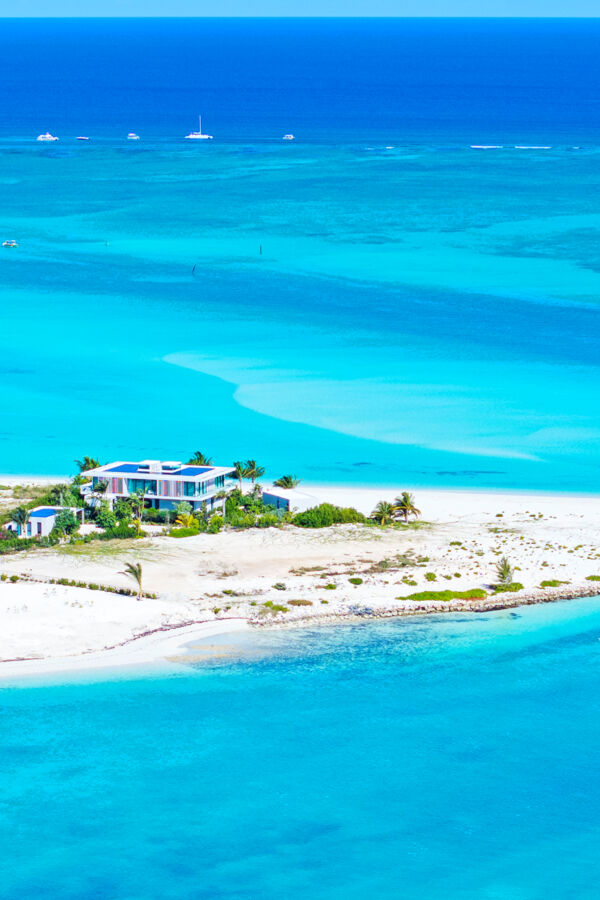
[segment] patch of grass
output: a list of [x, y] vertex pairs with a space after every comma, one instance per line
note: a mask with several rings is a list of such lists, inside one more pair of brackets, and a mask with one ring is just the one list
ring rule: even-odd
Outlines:
[[548, 588], [546, 587], [554, 588], [564, 584], [568, 584], [568, 581], [563, 581], [555, 579], [550, 580], [545, 580], [540, 583], [540, 588]]
[[430, 582], [436, 581], [437, 577], [435, 573], [431, 572], [427, 572], [426, 574], [425, 572], [425, 579]]
[[313, 605], [312, 601], [305, 599], [293, 599], [288, 601], [288, 605], [298, 607], [307, 606], [311, 606]]
[[512, 582], [507, 584], [501, 585], [496, 585], [493, 589], [493, 593], [496, 594], [508, 592], [517, 592], [523, 589], [523, 585], [518, 582]]
[[586, 577], [586, 580], [591, 581], [600, 581], [600, 575], [591, 575]]
[[326, 585], [325, 584], [324, 589], [329, 590], [333, 590], [337, 589], [337, 585], [333, 583], [330, 583]]
[[398, 600], [407, 599], [418, 601], [449, 601], [455, 599], [484, 599], [487, 595], [486, 591], [482, 589], [472, 589], [465, 591], [454, 591], [450, 590], [436, 591], [425, 591], [414, 593], [405, 598], [398, 596]]
[[462, 546], [463, 544], [463, 542], [459, 541], [451, 541], [450, 544], [450, 546]]
[[358, 585], [363, 584], [363, 579], [359, 577], [351, 577], [348, 582], [354, 585]]
[[285, 612], [289, 611], [287, 607], [279, 604], [275, 604], [271, 601], [266, 601], [263, 605], [263, 607], [270, 611], [274, 613], [281, 612]]

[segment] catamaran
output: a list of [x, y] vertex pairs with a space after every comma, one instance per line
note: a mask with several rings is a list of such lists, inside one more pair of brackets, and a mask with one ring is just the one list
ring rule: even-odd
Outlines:
[[196, 132], [192, 132], [186, 135], [184, 139], [199, 140], [206, 140], [213, 139], [212, 135], [202, 133], [201, 116], [199, 116], [199, 130]]

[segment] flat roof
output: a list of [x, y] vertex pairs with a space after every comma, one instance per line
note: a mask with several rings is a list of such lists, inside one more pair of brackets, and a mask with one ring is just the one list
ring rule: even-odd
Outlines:
[[138, 475], [150, 480], [172, 476], [179, 477], [183, 476], [191, 479], [202, 478], [208, 475], [220, 476], [228, 474], [233, 471], [232, 467], [206, 466], [200, 466], [181, 464], [174, 466], [168, 463], [161, 463], [161, 469], [154, 471], [149, 468], [148, 463], [140, 462], [117, 461], [83, 472], [86, 477], [111, 474]]
[[42, 507], [31, 510], [30, 514], [30, 518], [41, 518], [50, 517], [58, 514], [61, 510], [61, 508]]

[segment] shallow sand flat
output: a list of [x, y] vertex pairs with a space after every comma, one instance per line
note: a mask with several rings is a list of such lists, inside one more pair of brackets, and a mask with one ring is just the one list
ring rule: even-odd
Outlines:
[[[515, 567], [515, 579], [523, 584], [529, 596], [546, 597], [540, 587], [541, 580], [560, 580], [556, 595], [594, 590], [587, 577], [600, 574], [600, 498], [565, 495], [530, 495], [469, 492], [415, 491], [415, 498], [424, 522], [417, 528], [386, 528], [352, 525], [316, 530], [293, 527], [204, 535], [177, 540], [162, 534], [138, 541], [98, 543], [0, 557], [0, 573], [42, 580], [66, 578], [118, 587], [133, 586], [122, 573], [126, 561], [142, 561], [145, 590], [158, 593], [158, 600], [142, 600], [104, 592], [30, 582], [0, 583], [0, 659], [33, 656], [52, 657], [101, 650], [158, 627], [235, 616], [270, 625], [313, 617], [376, 614], [402, 607], [403, 612], [428, 611], [432, 607], [401, 600], [411, 593], [426, 590], [488, 588], [496, 581], [495, 568], [499, 556], [506, 555]], [[320, 498], [370, 511], [377, 500], [399, 492], [311, 486]], [[274, 614], [264, 603], [286, 606], [288, 611]], [[362, 578], [362, 584], [352, 585], [349, 578]], [[510, 602], [520, 599], [518, 594], [511, 594]]]

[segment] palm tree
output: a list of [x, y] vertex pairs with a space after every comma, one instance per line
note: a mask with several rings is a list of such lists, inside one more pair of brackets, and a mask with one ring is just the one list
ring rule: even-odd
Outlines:
[[403, 491], [400, 497], [397, 497], [394, 502], [394, 509], [403, 516], [405, 522], [407, 524], [409, 515], [413, 515], [416, 519], [422, 513], [415, 505], [414, 495], [406, 491]]
[[142, 567], [141, 563], [137, 563], [127, 562], [125, 565], [125, 570], [119, 573], [131, 578], [137, 585], [138, 591], [137, 598], [139, 602], [142, 598], [143, 591], [142, 584]]
[[18, 534], [21, 535], [22, 531], [25, 527], [29, 521], [30, 517], [29, 509], [28, 511], [24, 506], [20, 506], [15, 509], [11, 515], [12, 521], [16, 523], [18, 527]]
[[393, 519], [395, 508], [392, 504], [386, 501], [380, 501], [372, 513], [372, 518], [377, 519], [380, 525], [388, 525]]
[[274, 486], [279, 487], [285, 489], [292, 489], [296, 487], [300, 483], [300, 479], [295, 475], [285, 475], [273, 482]]
[[249, 477], [249, 473], [248, 466], [246, 462], [238, 461], [233, 462], [233, 468], [235, 475], [239, 481], [239, 485], [240, 493], [243, 489], [243, 479]]
[[202, 452], [197, 450], [188, 462], [188, 465], [207, 466], [211, 466], [213, 462], [212, 458], [205, 456]]
[[83, 472], [99, 467], [101, 464], [99, 460], [95, 458], [85, 455], [82, 460], [75, 460], [75, 463], [78, 467], [80, 472]]
[[141, 518], [145, 505], [145, 490], [139, 490], [131, 493], [129, 499], [136, 526], [138, 533], [141, 531]]
[[246, 464], [247, 468], [247, 473], [246, 477], [249, 477], [254, 485], [256, 480], [261, 477], [265, 474], [265, 468], [258, 465], [255, 460], [248, 460]]
[[511, 584], [513, 580], [513, 568], [509, 561], [506, 557], [502, 557], [496, 564], [496, 572], [499, 583], [503, 585]]
[[176, 526], [183, 528], [191, 528], [197, 525], [197, 521], [195, 517], [192, 513], [181, 513], [177, 518], [175, 522]]

